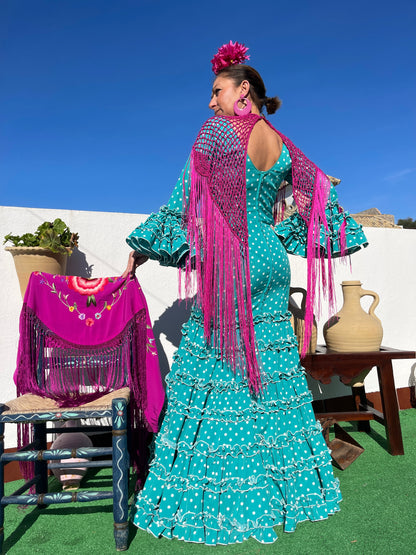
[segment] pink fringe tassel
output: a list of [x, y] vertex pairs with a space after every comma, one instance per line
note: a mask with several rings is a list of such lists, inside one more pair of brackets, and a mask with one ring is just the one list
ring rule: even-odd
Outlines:
[[[331, 250], [328, 224], [326, 219], [325, 208], [328, 200], [330, 183], [326, 175], [317, 167], [315, 179], [312, 204], [309, 217], [307, 243], [307, 294], [305, 310], [305, 334], [301, 356], [305, 356], [309, 347], [312, 332], [314, 313], [318, 318], [321, 313], [321, 299], [322, 289], [327, 291], [330, 311], [334, 305], [333, 267], [331, 257]], [[327, 263], [325, 266], [324, 253], [320, 245], [321, 224], [328, 234], [327, 253]]]
[[185, 295], [190, 296], [197, 287], [197, 304], [203, 308], [204, 320], [204, 334], [208, 345], [212, 344], [215, 350], [234, 368], [245, 369], [250, 388], [254, 394], [258, 394], [262, 389], [260, 370], [256, 355], [254, 324], [251, 309], [251, 295], [249, 275], [249, 261], [248, 242], [242, 243], [233, 233], [218, 207], [213, 200], [208, 187], [208, 179], [195, 170], [195, 157], [194, 152], [191, 161], [191, 186], [187, 210], [187, 218], [188, 240], [191, 252], [195, 255], [188, 258], [185, 268]]
[[[185, 213], [184, 224], [187, 228], [191, 255], [185, 265], [185, 294], [188, 298], [197, 288], [197, 303], [204, 310], [204, 332], [207, 342], [220, 352], [221, 356], [235, 368], [245, 366], [250, 388], [256, 395], [262, 390], [261, 375], [257, 358], [251, 302], [245, 184], [245, 167], [248, 141], [252, 128], [260, 118], [252, 114], [246, 117], [219, 117], [210, 118], [200, 132], [191, 154], [191, 182], [189, 202], [184, 198]], [[326, 175], [312, 162], [286, 137], [265, 120], [279, 135], [288, 149], [292, 160], [293, 193], [300, 215], [308, 226], [307, 245], [307, 290], [305, 324], [305, 336], [301, 356], [306, 355], [312, 332], [314, 309], [320, 315], [322, 292], [327, 292], [331, 310], [334, 306], [333, 263], [331, 259], [330, 236], [325, 210], [330, 190], [330, 182]], [[321, 225], [327, 236], [327, 262], [325, 263], [325, 253], [320, 244]], [[281, 201], [275, 205], [275, 218], [284, 218], [284, 207]], [[345, 224], [340, 229], [341, 254], [345, 254]]]

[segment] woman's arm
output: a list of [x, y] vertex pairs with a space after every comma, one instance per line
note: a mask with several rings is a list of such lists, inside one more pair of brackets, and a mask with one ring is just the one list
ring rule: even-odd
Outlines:
[[149, 258], [149, 257], [140, 253], [136, 251], [132, 250], [129, 254], [128, 263], [125, 271], [123, 273], [121, 277], [126, 278], [130, 275], [133, 277], [138, 266], [144, 264]]

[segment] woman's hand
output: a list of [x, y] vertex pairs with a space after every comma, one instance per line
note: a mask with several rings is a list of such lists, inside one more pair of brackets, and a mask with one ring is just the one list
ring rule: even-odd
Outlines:
[[149, 257], [140, 253], [136, 251], [131, 251], [129, 255], [127, 267], [125, 271], [123, 272], [122, 277], [126, 279], [129, 275], [133, 277], [135, 273], [137, 267], [145, 263], [149, 258]]

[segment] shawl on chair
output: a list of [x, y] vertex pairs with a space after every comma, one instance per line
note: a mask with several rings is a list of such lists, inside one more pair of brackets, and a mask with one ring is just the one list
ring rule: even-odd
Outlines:
[[18, 395], [29, 393], [51, 398], [64, 407], [75, 407], [94, 400], [112, 391], [128, 386], [131, 390], [130, 399], [131, 423], [133, 428], [157, 432], [159, 416], [164, 402], [164, 393], [153, 334], [145, 298], [137, 279], [116, 277], [89, 279], [73, 276], [52, 275], [47, 273], [33, 272], [30, 278], [24, 299], [20, 320], [20, 335], [16, 370], [14, 376]]
[[[204, 123], [192, 148], [190, 173], [191, 181], [189, 197], [186, 201], [184, 182], [185, 225], [190, 249], [195, 255], [187, 259], [185, 267], [185, 282], [188, 295], [196, 280], [197, 302], [204, 314], [204, 333], [208, 344], [212, 344], [226, 361], [235, 369], [239, 368], [246, 376], [251, 390], [255, 395], [262, 391], [261, 371], [256, 351], [253, 318], [251, 304], [246, 201], [246, 179], [245, 172], [248, 142], [254, 126], [262, 117], [254, 114], [243, 116], [213, 116]], [[325, 269], [324, 256], [319, 244], [321, 224], [328, 231], [325, 209], [330, 189], [330, 182], [326, 175], [312, 162], [287, 138], [266, 121], [278, 134], [288, 149], [292, 160], [293, 193], [299, 213], [307, 225], [307, 263], [308, 267], [304, 349], [306, 353], [312, 329], [314, 304], [320, 290], [318, 280], [329, 296], [330, 306], [334, 304], [334, 292], [330, 253], [328, 248], [328, 261]], [[341, 238], [341, 245], [345, 245], [345, 233]]]

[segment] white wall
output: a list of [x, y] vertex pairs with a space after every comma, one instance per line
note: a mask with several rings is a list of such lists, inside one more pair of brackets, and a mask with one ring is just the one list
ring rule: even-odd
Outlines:
[[[340, 309], [342, 305], [341, 280], [360, 279], [364, 288], [377, 292], [381, 300], [376, 312], [382, 322], [384, 330], [383, 344], [391, 347], [416, 350], [416, 256], [416, 230], [366, 228], [366, 233], [371, 246], [352, 257], [352, 274], [347, 266], [337, 265], [335, 280]], [[69, 260], [67, 273], [87, 276], [88, 269], [92, 277], [120, 275], [126, 266], [129, 249], [124, 238], [147, 216], [135, 214], [92, 212], [11, 207], [0, 207], [0, 239], [8, 233], [19, 234], [35, 230], [41, 222], [59, 217], [67, 223], [71, 230], [80, 233], [79, 252], [75, 252]], [[158, 342], [162, 371], [165, 375], [180, 337], [180, 324], [184, 322], [189, 311], [184, 302], [177, 306], [177, 271], [173, 268], [165, 268], [152, 261], [137, 269], [137, 274], [147, 299]], [[3, 296], [0, 324], [0, 345], [2, 360], [0, 379], [0, 401], [4, 402], [16, 395], [12, 377], [14, 371], [18, 340], [18, 322], [22, 301], [12, 256], [0, 248], [0, 280]], [[413, 383], [416, 364], [414, 360], [394, 361], [396, 387], [404, 387]], [[349, 389], [336, 379], [328, 386], [322, 386], [311, 380], [310, 385], [315, 397], [330, 397], [349, 394]], [[291, 257], [292, 285], [305, 287], [305, 261], [297, 257]], [[366, 388], [369, 392], [378, 390], [378, 383], [374, 369], [366, 380]], [[325, 308], [318, 326], [319, 333], [318, 342], [323, 343], [322, 326], [328, 317]], [[363, 306], [370, 305], [371, 297], [363, 299]], [[10, 447], [14, 441], [6, 438], [7, 443]]]
[[[383, 326], [383, 346], [416, 351], [416, 256], [416, 231], [409, 229], [385, 228], [364, 228], [370, 246], [351, 256], [351, 266], [338, 262], [336, 266], [335, 279], [338, 310], [342, 307], [343, 302], [341, 284], [342, 280], [361, 280], [363, 289], [376, 292], [380, 298], [380, 303], [375, 311]], [[396, 388], [405, 387], [416, 384], [415, 374], [416, 370], [416, 363], [415, 359], [393, 361], [394, 373]], [[333, 379], [329, 386], [319, 387], [318, 383], [311, 379], [309, 383], [315, 397], [321, 396], [322, 389], [322, 397], [333, 397], [349, 394], [350, 389], [340, 383], [337, 379]], [[306, 287], [305, 272], [305, 261], [297, 257], [291, 257], [292, 283]], [[366, 392], [379, 391], [376, 369], [372, 369], [365, 381]], [[322, 328], [327, 318], [327, 309], [324, 309], [322, 316], [318, 322], [318, 343], [324, 344]], [[374, 299], [370, 295], [362, 298], [362, 307], [367, 310]]]

